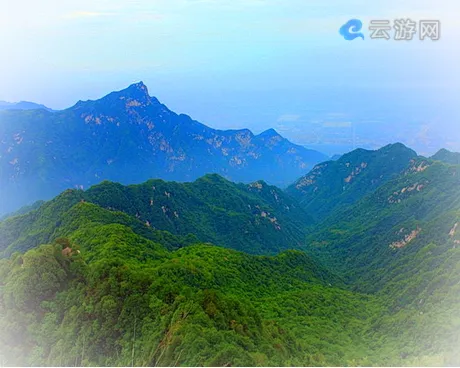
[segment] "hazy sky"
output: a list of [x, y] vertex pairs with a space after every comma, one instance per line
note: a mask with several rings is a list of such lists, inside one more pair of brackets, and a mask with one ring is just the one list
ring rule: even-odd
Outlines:
[[[450, 130], [451, 148], [456, 147], [459, 118], [458, 107], [460, 76], [460, 2], [456, 0], [390, 0], [386, 1], [300, 0], [150, 0], [146, 1], [88, 0], [43, 1], [0, 0], [0, 46], [3, 56], [0, 60], [0, 100], [12, 101], [29, 100], [57, 109], [69, 107], [78, 100], [95, 99], [141, 80], [149, 87], [150, 92], [176, 112], [183, 112], [213, 127], [226, 128], [250, 127], [256, 132], [272, 126], [299, 143], [314, 142], [312, 124], [324, 124], [331, 120], [340, 123], [377, 121], [390, 127], [418, 122], [422, 136], [430, 136], [430, 129]], [[399, 41], [369, 40], [367, 27], [371, 19], [408, 18], [413, 20], [432, 19], [441, 21], [441, 39], [435, 42], [428, 40]], [[364, 21], [365, 40], [345, 41], [338, 33], [339, 27], [353, 17]]]

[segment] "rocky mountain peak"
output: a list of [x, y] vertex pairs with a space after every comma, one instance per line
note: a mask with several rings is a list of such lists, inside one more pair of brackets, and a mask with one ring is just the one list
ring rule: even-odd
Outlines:
[[266, 130], [258, 135], [258, 137], [265, 138], [281, 137], [278, 133], [277, 131], [272, 128], [271, 128], [267, 130]]
[[126, 100], [129, 104], [131, 100], [131, 105], [135, 106], [140, 105], [148, 105], [153, 102], [154, 98], [150, 97], [147, 86], [141, 81], [131, 85], [125, 89], [118, 92], [115, 92], [120, 100]]

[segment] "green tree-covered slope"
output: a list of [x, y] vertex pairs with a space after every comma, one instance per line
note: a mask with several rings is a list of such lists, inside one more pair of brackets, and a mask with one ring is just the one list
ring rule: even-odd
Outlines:
[[22, 255], [18, 253], [0, 262], [0, 322], [1, 330], [0, 353], [10, 365], [146, 365], [150, 366], [197, 365], [335, 365], [347, 361], [363, 361], [371, 354], [363, 336], [374, 313], [382, 308], [375, 298], [343, 290], [340, 280], [301, 252], [288, 250], [275, 257], [253, 256], [211, 245], [198, 244], [171, 251], [158, 242], [147, 239], [137, 234], [128, 226], [120, 224], [103, 224], [96, 219], [88, 220], [87, 215], [96, 206], [86, 203], [74, 205], [74, 230], [67, 239], [59, 238], [56, 243], [35, 248]]
[[69, 190], [39, 208], [24, 215], [12, 217], [0, 223], [0, 252], [10, 254], [16, 250], [23, 251], [53, 239], [53, 233], [63, 233], [59, 229], [67, 216], [66, 212], [74, 205], [81, 201], [93, 203], [111, 211], [112, 215], [107, 215], [106, 222], [120, 222], [134, 226], [144, 232], [153, 229], [164, 230], [177, 235], [187, 236], [194, 233], [200, 240], [255, 254], [272, 254], [282, 250], [297, 248], [303, 243], [307, 227], [312, 225], [313, 220], [292, 199], [280, 190], [261, 181], [250, 184], [235, 184], [217, 175], [207, 175], [191, 183], [165, 182], [161, 180], [152, 180], [140, 185], [123, 186], [116, 183], [104, 182], [85, 191], [79, 190]]
[[[336, 211], [315, 228], [307, 237], [307, 247], [336, 269], [347, 275], [349, 281], [369, 291], [379, 290], [390, 280], [401, 274], [396, 264], [405, 264], [406, 269], [420, 265], [416, 260], [416, 254], [426, 247], [433, 248], [431, 252], [425, 249], [430, 257], [425, 257], [431, 261], [439, 255], [447, 256], [447, 252], [456, 252], [460, 206], [460, 167], [436, 162], [425, 164], [423, 171], [412, 167], [395, 179], [382, 186], [350, 207]], [[426, 268], [437, 268], [436, 261]]]
[[460, 232], [460, 167], [436, 161], [425, 161], [420, 164], [413, 166], [394, 179], [383, 185], [348, 208], [338, 208], [307, 236], [306, 250], [317, 257], [328, 267], [343, 277], [347, 285], [353, 290], [379, 296], [385, 301], [390, 313], [378, 318], [375, 328], [385, 332], [377, 339], [372, 338], [389, 354], [394, 347], [393, 337], [398, 336], [398, 347], [405, 358], [419, 354], [414, 352], [433, 352], [435, 347], [444, 346], [446, 352], [439, 358], [434, 356], [423, 363], [418, 362], [413, 364], [459, 364], [460, 338]]
[[[4, 258], [0, 260], [0, 356], [8, 365], [139, 366], [336, 366], [376, 365], [381, 366], [459, 365], [460, 358], [460, 167], [438, 160], [418, 157], [400, 144], [377, 151], [357, 153], [372, 156], [364, 165], [369, 172], [359, 171], [346, 196], [328, 181], [323, 194], [327, 208], [318, 217], [322, 221], [315, 224], [294, 199], [261, 181], [248, 185], [234, 184], [216, 175], [208, 175], [192, 183], [180, 184], [153, 180], [140, 185], [124, 186], [106, 181], [87, 190], [70, 190], [25, 214], [11, 217], [0, 223], [0, 245]], [[378, 170], [391, 156], [399, 162]]]
[[420, 161], [414, 151], [401, 144], [392, 144], [375, 151], [358, 149], [342, 156], [338, 160], [325, 162], [317, 165], [306, 175], [287, 188], [287, 193], [297, 200], [302, 207], [313, 216], [319, 219], [323, 219], [337, 209], [346, 207], [351, 205], [364, 196], [370, 193], [388, 181], [398, 176], [410, 166], [419, 165]]

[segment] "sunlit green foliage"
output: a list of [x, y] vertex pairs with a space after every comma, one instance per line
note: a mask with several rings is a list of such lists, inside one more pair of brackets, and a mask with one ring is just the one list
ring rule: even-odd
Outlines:
[[[232, 184], [217, 176], [207, 176], [193, 183], [182, 184], [151, 181], [142, 185], [126, 187], [106, 182], [87, 191], [68, 191], [38, 208], [0, 223], [0, 248], [8, 258], [0, 259], [0, 358], [5, 365], [108, 366], [254, 366], [460, 365], [460, 178], [458, 166], [416, 158], [404, 172], [391, 178], [346, 206], [341, 201], [313, 230], [310, 218], [279, 190], [264, 183], [255, 183], [251, 186]], [[274, 255], [253, 255], [232, 249], [271, 254], [276, 249], [299, 248]], [[275, 215], [284, 230], [281, 236], [269, 217]], [[247, 220], [249, 233], [240, 230]]]
[[[148, 238], [153, 235], [151, 230], [163, 230], [169, 233], [190, 238], [182, 241], [186, 244], [191, 243], [190, 234], [204, 242], [209, 242], [255, 254], [275, 254], [281, 250], [297, 248], [304, 239], [307, 227], [312, 224], [311, 218], [289, 197], [280, 190], [263, 182], [259, 182], [249, 185], [232, 183], [217, 175], [208, 175], [191, 183], [165, 182], [161, 180], [152, 180], [140, 185], [125, 186], [110, 182], [104, 182], [85, 191], [77, 190], [69, 190], [39, 208], [24, 215], [12, 217], [0, 223], [0, 254], [8, 255], [15, 251], [24, 251], [55, 239], [56, 234], [68, 235], [75, 226], [72, 222], [72, 207], [79, 203], [92, 203], [101, 207], [87, 209], [90, 218], [100, 223], [120, 223], [130, 226], [137, 233]], [[101, 213], [102, 208], [109, 211]], [[79, 222], [84, 221], [77, 215]]]
[[[15, 364], [24, 365], [174, 365], [235, 365], [338, 364], [345, 359], [363, 359], [367, 351], [362, 333], [371, 316], [379, 307], [374, 298], [349, 292], [330, 285], [340, 280], [312, 262], [304, 253], [289, 251], [275, 257], [253, 256], [209, 245], [196, 245], [169, 252], [157, 244], [141, 238], [122, 225], [101, 225], [98, 233], [78, 233], [81, 252], [63, 256], [61, 244], [43, 246], [1, 262], [0, 272], [9, 276], [2, 280], [1, 305], [5, 312], [0, 319], [3, 329], [2, 354]], [[37, 282], [37, 273], [43, 270], [50, 275]], [[353, 350], [360, 345], [361, 351]]]

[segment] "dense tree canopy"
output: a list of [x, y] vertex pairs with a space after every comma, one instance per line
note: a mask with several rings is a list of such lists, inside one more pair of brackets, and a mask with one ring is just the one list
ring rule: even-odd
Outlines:
[[460, 222], [459, 167], [442, 161], [416, 158], [401, 173], [393, 175], [346, 206], [342, 200], [320, 215], [321, 221], [313, 225], [311, 217], [283, 192], [262, 182], [239, 186], [212, 174], [187, 185], [152, 180], [142, 185], [125, 187], [115, 183], [105, 182], [87, 191], [66, 191], [54, 199], [3, 221], [0, 226], [0, 358], [4, 365], [104, 366], [265, 366], [460, 365]]

